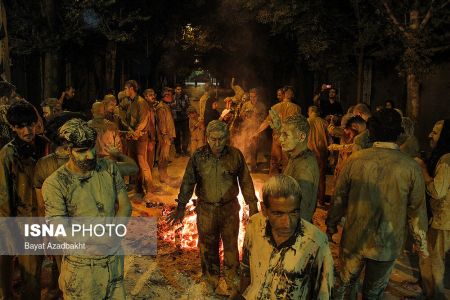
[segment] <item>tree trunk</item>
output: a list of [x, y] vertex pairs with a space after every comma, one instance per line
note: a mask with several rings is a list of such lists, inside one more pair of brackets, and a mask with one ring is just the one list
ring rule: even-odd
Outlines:
[[[406, 71], [407, 99], [407, 103], [406, 108], [407, 116], [411, 118], [414, 122], [418, 121], [420, 105], [419, 81], [418, 80], [415, 71], [412, 66], [408, 66]], [[410, 11], [410, 22], [409, 27], [413, 33], [412, 37], [417, 37], [419, 28], [419, 12], [416, 8]], [[417, 47], [417, 43], [415, 43], [415, 40], [411, 39], [409, 42], [413, 49]], [[418, 4], [416, 2], [416, 7]]]
[[[58, 98], [60, 96], [59, 92], [60, 74], [60, 59], [59, 50], [55, 48], [56, 49], [47, 50], [44, 56], [44, 66], [42, 75], [44, 79], [43, 84], [44, 95], [44, 99], [50, 97], [54, 97]], [[56, 32], [56, 9], [54, 0], [42, 0], [41, 5], [41, 16], [47, 20], [47, 34], [52, 35]]]
[[419, 87], [420, 85], [415, 74], [413, 73], [411, 69], [409, 69], [406, 76], [407, 84], [407, 103], [406, 110], [407, 116], [411, 118], [414, 122], [418, 122], [419, 112], [419, 104], [420, 98]]
[[5, 8], [2, 0], [0, 0], [0, 34], [1, 32], [0, 41], [0, 62], [1, 72], [0, 76], [5, 80], [10, 82], [11, 80], [10, 64], [9, 51], [8, 39], [7, 24], [7, 20]]
[[358, 57], [358, 68], [357, 87], [357, 94], [356, 101], [357, 103], [361, 103], [362, 101], [363, 93], [364, 73], [364, 49], [365, 48], [361, 47]]
[[60, 76], [59, 72], [60, 66], [60, 61], [58, 53], [54, 52], [48, 52], [45, 54], [44, 61], [43, 76], [44, 80], [43, 81], [44, 99], [52, 97], [57, 98], [60, 96], [58, 86]]
[[115, 78], [117, 50], [117, 45], [115, 41], [108, 41], [106, 46], [105, 61], [105, 87], [108, 89], [113, 89], [115, 85]]

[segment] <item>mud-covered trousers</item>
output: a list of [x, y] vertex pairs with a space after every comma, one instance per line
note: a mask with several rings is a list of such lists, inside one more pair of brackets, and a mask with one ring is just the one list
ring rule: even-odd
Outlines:
[[337, 287], [333, 293], [333, 299], [352, 300], [357, 298], [357, 282], [362, 271], [365, 267], [365, 272], [362, 291], [363, 299], [372, 300], [379, 300], [384, 299], [383, 297], [384, 291], [388, 283], [392, 271], [395, 264], [395, 260], [389, 261], [378, 261], [366, 258], [357, 254], [345, 257], [341, 254], [341, 271], [337, 280]]
[[124, 268], [124, 256], [118, 256], [114, 255], [97, 259], [93, 259], [70, 256], [63, 257], [61, 268], [61, 272], [59, 280], [59, 286], [63, 294], [65, 300], [125, 300], [125, 293], [123, 280]]
[[[28, 256], [18, 256], [18, 266], [20, 270], [22, 283], [21, 290], [22, 294], [20, 299], [40, 299], [41, 290], [40, 281], [41, 269], [44, 256], [34, 255]], [[0, 258], [0, 300], [7, 300], [12, 299], [12, 288], [13, 264], [14, 256], [1, 255]]]
[[441, 230], [430, 227], [427, 233], [427, 238], [429, 257], [425, 258], [420, 258], [419, 262], [420, 264], [420, 271], [423, 289], [426, 297], [426, 299], [446, 299], [444, 286], [445, 260], [446, 252], [450, 251], [450, 230]]
[[282, 173], [284, 168], [286, 167], [288, 159], [286, 154], [282, 151], [281, 145], [278, 137], [273, 135], [271, 151], [271, 155], [269, 171], [269, 175], [271, 176], [275, 175], [280, 174]]
[[196, 210], [197, 214], [197, 225], [199, 236], [199, 243], [202, 271], [204, 276], [216, 278], [220, 275], [220, 261], [219, 248], [220, 240], [222, 240], [224, 253], [224, 269], [223, 271], [227, 285], [231, 288], [237, 288], [238, 284], [238, 276], [237, 272], [239, 267], [238, 238], [240, 221], [239, 216], [240, 205], [237, 198], [223, 205], [217, 204], [211, 204], [199, 200]]

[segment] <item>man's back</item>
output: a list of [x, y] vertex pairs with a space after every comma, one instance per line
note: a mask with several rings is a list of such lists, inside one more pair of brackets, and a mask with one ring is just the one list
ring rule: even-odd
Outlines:
[[426, 233], [427, 223], [424, 188], [424, 180], [419, 165], [410, 157], [402, 153], [391, 143], [375, 143], [374, 147], [359, 151], [351, 156], [346, 163], [339, 177], [336, 187], [334, 205], [329, 214], [327, 224], [331, 220], [336, 224], [341, 215], [346, 215], [346, 220], [341, 245], [345, 253], [356, 253], [373, 260], [386, 261], [395, 259], [402, 249], [407, 225], [407, 216], [415, 240], [423, 241]]
[[287, 101], [283, 101], [272, 106], [272, 109], [276, 111], [280, 117], [282, 123], [286, 119], [291, 116], [296, 115], [301, 113], [301, 109], [300, 106], [294, 103]]
[[156, 110], [157, 126], [159, 131], [158, 134], [165, 135], [169, 135], [170, 138], [174, 138], [176, 135], [174, 122], [172, 114], [169, 106], [162, 101], [156, 106]]

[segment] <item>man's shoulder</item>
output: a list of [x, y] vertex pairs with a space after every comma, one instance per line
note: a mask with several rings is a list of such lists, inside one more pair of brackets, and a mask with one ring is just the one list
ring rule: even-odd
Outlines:
[[69, 182], [73, 181], [72, 178], [73, 177], [69, 171], [65, 168], [65, 164], [64, 164], [55, 171], [49, 176], [47, 178], [44, 182], [45, 185], [60, 186], [68, 186]]
[[448, 154], [445, 154], [440, 158], [438, 163], [442, 163], [449, 164], [450, 166], [450, 153], [446, 153]]
[[227, 149], [229, 152], [230, 153], [234, 155], [242, 155], [242, 154], [241, 150], [233, 146], [228, 145], [227, 148]]
[[265, 228], [266, 223], [266, 219], [262, 212], [258, 212], [250, 217], [247, 226], [247, 231], [255, 230], [263, 228]]
[[348, 159], [347, 163], [354, 163], [358, 162], [362, 164], [369, 161], [378, 161], [381, 159], [387, 161], [395, 161], [395, 164], [384, 164], [389, 168], [394, 168], [398, 167], [403, 168], [409, 168], [418, 169], [420, 168], [417, 162], [409, 155], [399, 150], [389, 149], [378, 147], [372, 147], [360, 150], [352, 154]]
[[324, 244], [328, 243], [328, 239], [326, 234], [317, 227], [311, 223], [303, 219], [302, 219], [303, 237], [306, 238], [310, 239], [320, 244]]
[[10, 141], [0, 149], [0, 157], [3, 157], [13, 155], [16, 151], [14, 144]]
[[48, 164], [51, 160], [52, 161], [57, 158], [57, 157], [56, 153], [51, 153], [47, 155], [43, 157], [42, 157], [37, 161], [36, 166], [36, 167], [40, 166], [44, 166]]

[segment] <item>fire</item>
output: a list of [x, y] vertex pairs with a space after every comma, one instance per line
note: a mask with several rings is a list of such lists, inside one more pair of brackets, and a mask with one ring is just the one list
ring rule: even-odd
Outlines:
[[[165, 217], [173, 210], [170, 208], [164, 208], [162, 212], [162, 221], [159, 225], [159, 236], [165, 241], [174, 245], [179, 249], [193, 249], [197, 248], [198, 242], [198, 233], [196, 223], [197, 216], [195, 210], [195, 206], [193, 203], [197, 200], [194, 198], [187, 204], [185, 216], [181, 224], [170, 227], [165, 221]], [[239, 213], [240, 221], [240, 225], [238, 239], [238, 244], [240, 256], [245, 236], [245, 230], [249, 217], [249, 209], [245, 202], [241, 192], [239, 192], [238, 199], [241, 207]], [[221, 256], [222, 256], [223, 248], [221, 244], [220, 249]], [[260, 199], [258, 190], [256, 193], [257, 198]]]

